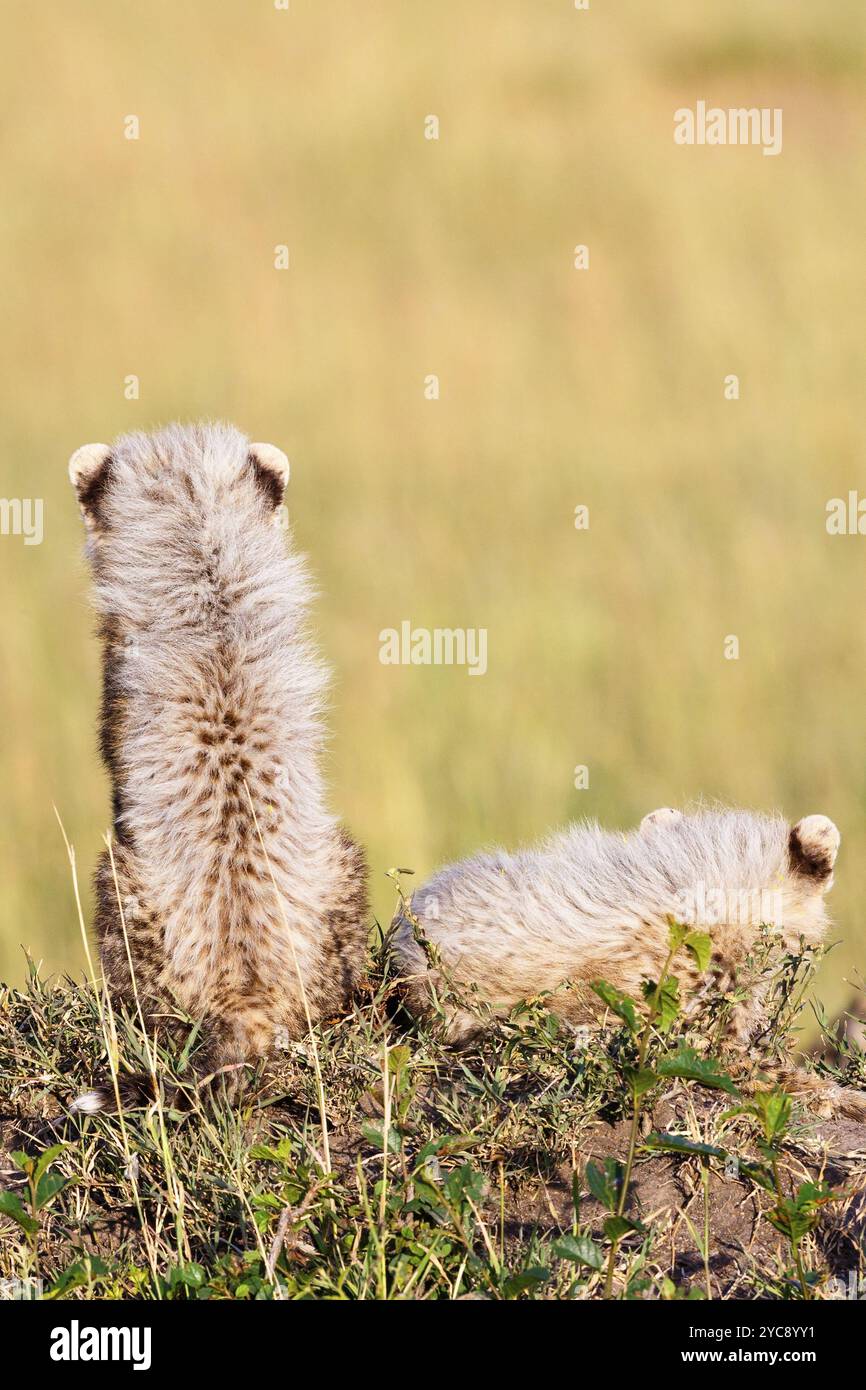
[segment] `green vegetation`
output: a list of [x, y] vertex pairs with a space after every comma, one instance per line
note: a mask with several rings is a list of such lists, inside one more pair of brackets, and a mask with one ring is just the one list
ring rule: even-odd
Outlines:
[[[90, 988], [65, 981], [47, 989], [33, 968], [24, 991], [0, 990], [0, 1279], [41, 1280], [42, 1297], [363, 1299], [826, 1298], [864, 1275], [853, 1200], [866, 1183], [866, 1129], [814, 1120], [758, 1074], [742, 1092], [695, 1032], [684, 1031], [671, 965], [678, 950], [704, 951], [700, 940], [673, 929], [671, 959], [659, 982], [648, 982], [643, 1002], [628, 1000], [600, 982], [611, 1025], [586, 1037], [560, 1025], [553, 998], [533, 1000], [461, 1053], [442, 1046], [435, 1027], [418, 1029], [401, 1016], [383, 949], [376, 953], [368, 988], [351, 1016], [318, 1028], [266, 1069], [253, 1073], [239, 1102], [195, 1085], [195, 1038], [163, 1047]], [[147, 1109], [69, 1121], [59, 1108], [98, 1077], [152, 1067], [160, 1079], [159, 1098]], [[842, 1058], [837, 1074], [862, 1085], [862, 1054]], [[788, 969], [778, 983], [790, 995], [795, 971]]]

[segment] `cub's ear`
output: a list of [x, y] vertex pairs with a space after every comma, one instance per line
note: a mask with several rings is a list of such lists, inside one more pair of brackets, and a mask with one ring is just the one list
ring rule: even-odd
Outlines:
[[109, 446], [101, 443], [94, 443], [82, 446], [73, 453], [69, 461], [68, 468], [69, 478], [75, 490], [83, 516], [87, 525], [92, 528], [96, 524], [99, 500], [108, 479], [111, 452]]
[[647, 814], [640, 823], [640, 832], [645, 833], [651, 829], [666, 827], [683, 819], [681, 811], [672, 808], [664, 807]]
[[792, 828], [789, 835], [788, 852], [792, 872], [812, 881], [818, 890], [825, 892], [832, 886], [832, 875], [840, 843], [840, 834], [834, 823], [824, 815], [810, 815], [797, 822]]
[[256, 482], [270, 504], [275, 508], [280, 505], [284, 491], [289, 481], [290, 467], [289, 461], [285, 453], [272, 444], [257, 442], [249, 446], [248, 461]]

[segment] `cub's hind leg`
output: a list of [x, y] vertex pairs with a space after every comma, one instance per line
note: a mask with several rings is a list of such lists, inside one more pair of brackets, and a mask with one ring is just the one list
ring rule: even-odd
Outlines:
[[163, 997], [162, 974], [164, 965], [163, 932], [156, 914], [143, 899], [130, 852], [123, 845], [113, 844], [111, 852], [107, 849], [100, 856], [95, 876], [95, 929], [104, 977], [113, 995], [131, 1005], [138, 999], [142, 1006], [155, 1004]]

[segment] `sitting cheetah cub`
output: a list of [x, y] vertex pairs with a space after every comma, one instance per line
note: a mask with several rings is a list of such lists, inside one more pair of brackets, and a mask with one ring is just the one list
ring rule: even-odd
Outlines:
[[[668, 954], [668, 916], [711, 933], [712, 970], [702, 978], [684, 952], [675, 965], [687, 998], [686, 1017], [693, 1016], [709, 989], [726, 990], [744, 981], [744, 970], [763, 924], [776, 929], [779, 954], [822, 942], [828, 926], [824, 897], [830, 888], [840, 837], [835, 825], [824, 816], [810, 815], [791, 827], [780, 818], [735, 811], [683, 813], [666, 808], [647, 815], [636, 832], [608, 834], [592, 823], [577, 824], [531, 851], [485, 853], [440, 871], [397, 913], [393, 948], [409, 1006], [423, 1014], [445, 984], [473, 995], [500, 1016], [528, 997], [556, 990], [550, 1006], [567, 1022], [592, 1023], [604, 1009], [590, 982], [600, 978], [638, 999], [644, 979], [658, 978]], [[747, 1000], [733, 1007], [729, 1038], [740, 1055], [767, 1027], [766, 982], [752, 981]], [[800, 1089], [818, 1093], [829, 1109], [866, 1118], [866, 1094], [844, 1089], [793, 1067], [787, 1075]], [[446, 1028], [453, 1042], [465, 1040], [480, 1028], [479, 1018], [462, 1007], [446, 1008]]]
[[[231, 426], [208, 424], [125, 435], [113, 445], [86, 445], [71, 457], [69, 471], [85, 522], [103, 652], [102, 753], [113, 787], [113, 867], [106, 851], [96, 872], [96, 928], [105, 978], [116, 994], [132, 998], [131, 959], [138, 995], [154, 1014], [173, 999], [204, 1025], [211, 1071], [260, 1056], [305, 1033], [307, 1008], [313, 1020], [343, 1009], [362, 968], [367, 942], [366, 872], [362, 855], [328, 811], [319, 763], [322, 701], [326, 677], [305, 630], [311, 591], [305, 560], [287, 548], [279, 524], [289, 462], [271, 445], [251, 444]], [[97, 1110], [106, 1100], [104, 1088], [78, 1100], [77, 1110]]]

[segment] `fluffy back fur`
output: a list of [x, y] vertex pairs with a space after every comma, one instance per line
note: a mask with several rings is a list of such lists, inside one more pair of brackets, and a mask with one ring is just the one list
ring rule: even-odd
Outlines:
[[[444, 869], [416, 893], [395, 920], [394, 950], [410, 1005], [420, 1012], [429, 1010], [432, 998], [451, 987], [470, 992], [501, 1015], [529, 996], [556, 991], [550, 1006], [570, 1023], [593, 1022], [603, 1007], [589, 984], [598, 977], [639, 998], [643, 979], [658, 978], [668, 954], [668, 916], [710, 931], [713, 956], [710, 988], [727, 990], [738, 981], [758, 939], [762, 923], [774, 927], [779, 952], [821, 943], [828, 927], [824, 896], [830, 887], [840, 834], [825, 816], [809, 816], [792, 827], [781, 818], [736, 811], [702, 811], [687, 815], [665, 808], [646, 817], [638, 831], [614, 835], [590, 823], [576, 824], [530, 851], [484, 853]], [[757, 1039], [767, 1025], [764, 988], [753, 980], [748, 998], [733, 1011], [732, 1036], [741, 1045]], [[465, 1008], [445, 1008], [451, 1039], [464, 1039], [479, 1029], [479, 1017]], [[691, 1010], [698, 1008], [705, 985], [691, 966], [678, 960], [677, 972], [692, 987]]]
[[70, 471], [84, 516], [103, 651], [102, 751], [113, 789], [115, 874], [106, 853], [97, 871], [97, 928], [104, 972], [115, 991], [128, 995], [131, 987], [122, 911], [139, 993], [154, 1002], [174, 999], [205, 1024], [212, 1043], [209, 1064], [216, 1067], [262, 1055], [306, 1030], [299, 974], [313, 1019], [344, 1007], [365, 959], [367, 899], [363, 857], [327, 809], [320, 763], [325, 672], [306, 633], [306, 615], [312, 592], [305, 561], [286, 547], [277, 512], [289, 468], [284, 455], [271, 446], [251, 445], [235, 428], [211, 424], [126, 435], [110, 446], [87, 446], [72, 457]]

